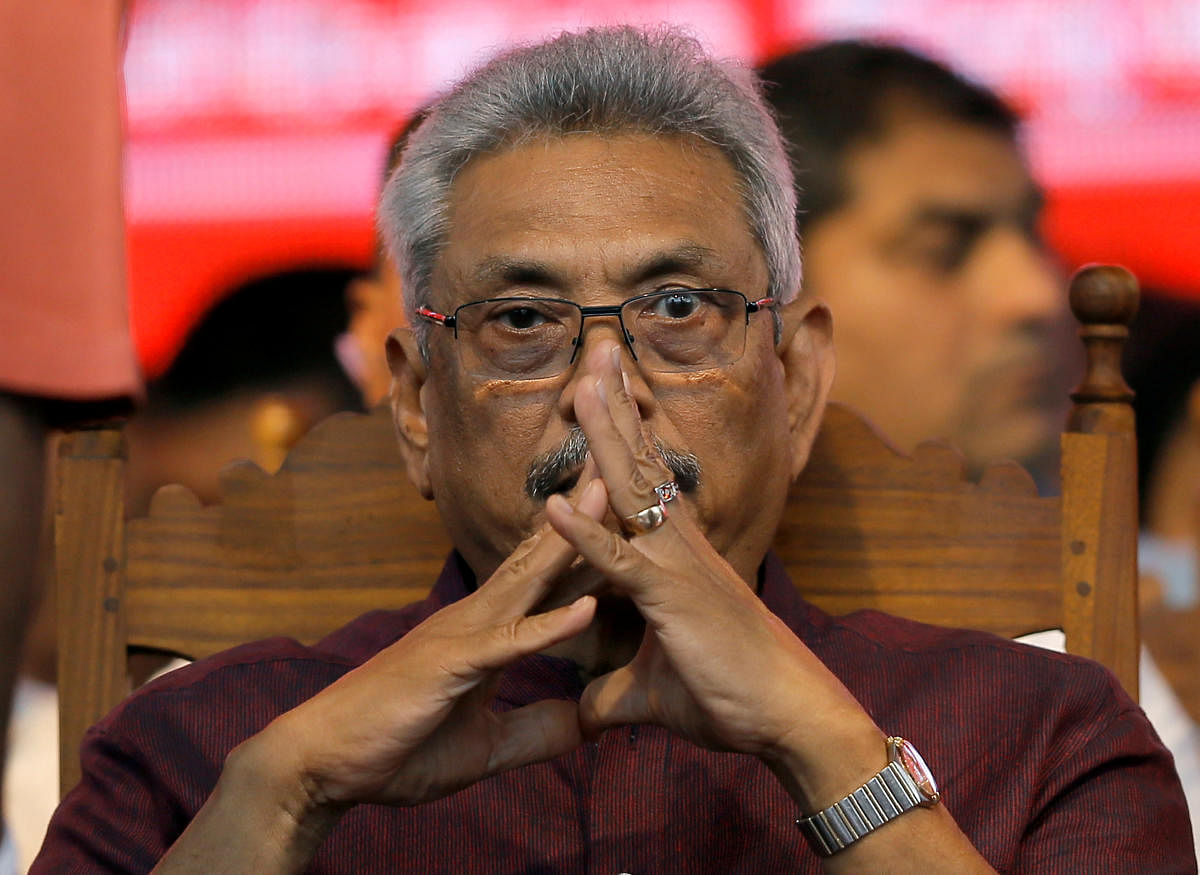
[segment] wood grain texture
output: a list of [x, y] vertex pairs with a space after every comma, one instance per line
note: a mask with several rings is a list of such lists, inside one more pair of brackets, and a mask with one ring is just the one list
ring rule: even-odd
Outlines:
[[284, 634], [309, 643], [370, 609], [398, 607], [425, 596], [451, 547], [433, 503], [423, 500], [409, 483], [400, 460], [388, 411], [382, 408], [368, 416], [341, 413], [318, 425], [290, 454], [282, 469], [272, 477], [246, 462], [231, 465], [222, 474], [223, 501], [205, 508], [184, 487], [168, 487], [155, 494], [148, 518], [129, 521], [127, 590], [129, 643], [198, 658], [255, 638]]
[[57, 680], [60, 702], [65, 703], [59, 710], [60, 790], [64, 792], [78, 782], [80, 772], [77, 747], [86, 729], [130, 691], [125, 671], [126, 607], [123, 601], [123, 484], [125, 444], [120, 430], [84, 430], [67, 435], [59, 445], [54, 506], [56, 595], [59, 623]]
[[925, 444], [910, 459], [890, 448], [868, 423], [845, 407], [830, 406], [808, 466], [792, 490], [775, 545], [803, 595], [833, 615], [867, 607], [940, 625], [977, 628], [1009, 636], [1060, 626], [1059, 498], [1039, 498], [1031, 477], [1017, 465], [1007, 464], [988, 469], [978, 484], [965, 479], [962, 457], [945, 445]]

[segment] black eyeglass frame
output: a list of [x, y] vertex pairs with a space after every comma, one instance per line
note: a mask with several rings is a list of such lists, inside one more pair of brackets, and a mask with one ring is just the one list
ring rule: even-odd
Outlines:
[[737, 295], [745, 304], [745, 324], [749, 325], [749, 316], [753, 313], [774, 307], [777, 301], [769, 296], [752, 301], [736, 290], [720, 288], [696, 288], [680, 286], [662, 289], [634, 296], [616, 305], [583, 306], [567, 299], [530, 296], [506, 296], [469, 302], [458, 307], [450, 314], [444, 314], [425, 306], [418, 308], [418, 315], [438, 325], [454, 329], [454, 340], [458, 339], [458, 313], [465, 308], [483, 304], [527, 301], [563, 304], [577, 309], [580, 314], [579, 332], [572, 342], [571, 356], [566, 364], [567, 369], [573, 364], [582, 343], [587, 318], [595, 316], [615, 316], [620, 326], [623, 339], [634, 361], [638, 361], [638, 354], [634, 347], [634, 338], [625, 326], [622, 313], [625, 307], [638, 301], [674, 294], [720, 293]]

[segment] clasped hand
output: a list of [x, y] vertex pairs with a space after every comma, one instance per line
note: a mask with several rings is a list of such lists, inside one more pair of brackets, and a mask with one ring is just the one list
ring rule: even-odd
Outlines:
[[[632, 540], [602, 524], [610, 508], [620, 519], [655, 502], [653, 487], [672, 477], [646, 435], [614, 347], [591, 351], [575, 401], [576, 416], [588, 437], [593, 459], [571, 498], [552, 496], [546, 506], [547, 524], [522, 544], [473, 594], [437, 612], [392, 646], [272, 724], [261, 734], [277, 755], [286, 755], [312, 807], [338, 808], [364, 802], [413, 805], [439, 798], [498, 772], [564, 754], [607, 727], [637, 723], [658, 724], [705, 747], [760, 755], [795, 793], [804, 789], [801, 772], [824, 727], [846, 718], [871, 723], [850, 694], [794, 634], [766, 608], [705, 537], [682, 500], [673, 501], [666, 524]], [[590, 682], [578, 703], [550, 699], [502, 713], [489, 708], [501, 670], [518, 659], [579, 635], [593, 620], [597, 602], [591, 594], [549, 611], [533, 613], [579, 556], [603, 577], [607, 586], [631, 600], [645, 621], [644, 636], [632, 662]]]

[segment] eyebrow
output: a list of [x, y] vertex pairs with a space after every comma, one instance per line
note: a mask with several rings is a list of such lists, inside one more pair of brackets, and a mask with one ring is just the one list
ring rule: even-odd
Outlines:
[[624, 278], [628, 284], [635, 285], [665, 275], [683, 273], [695, 273], [715, 262], [724, 263], [718, 252], [708, 247], [694, 243], [686, 242], [668, 250], [652, 254], [631, 269]]
[[963, 228], [980, 230], [996, 223], [1015, 220], [1020, 223], [1025, 223], [1038, 216], [1044, 208], [1045, 198], [1043, 190], [1035, 185], [1030, 185], [1013, 210], [997, 210], [982, 206], [930, 203], [922, 204], [910, 215], [906, 223], [910, 228], [925, 225], [949, 225]]
[[977, 208], [957, 206], [926, 204], [914, 211], [906, 224], [910, 229], [928, 225], [947, 225], [972, 228], [981, 227], [991, 224], [997, 220], [995, 211], [984, 208]]
[[[502, 255], [484, 258], [472, 273], [472, 281], [479, 285], [527, 285], [545, 287], [561, 287], [567, 283], [561, 271], [542, 261]], [[625, 273], [620, 279], [626, 284], [636, 285], [660, 276], [679, 273], [693, 273], [713, 263], [724, 263], [717, 251], [697, 243], [685, 242], [668, 250], [652, 253]]]

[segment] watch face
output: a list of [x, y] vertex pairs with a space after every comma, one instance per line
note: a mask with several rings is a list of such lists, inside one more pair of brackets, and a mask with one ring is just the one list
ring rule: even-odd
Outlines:
[[897, 748], [897, 753], [903, 766], [923, 792], [934, 800], [938, 798], [939, 792], [935, 781], [928, 767], [919, 753], [913, 745], [906, 740], [900, 739]]

